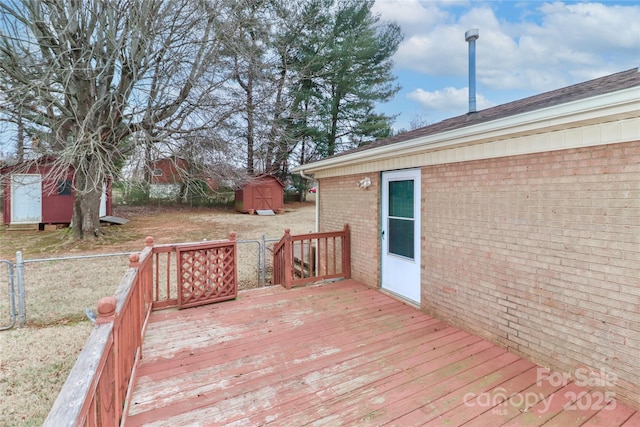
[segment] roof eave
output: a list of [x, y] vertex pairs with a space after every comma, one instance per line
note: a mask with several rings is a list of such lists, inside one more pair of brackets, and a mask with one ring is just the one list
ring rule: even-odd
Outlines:
[[598, 121], [603, 122], [616, 118], [635, 117], [640, 116], [640, 88], [636, 86], [630, 88], [541, 109], [447, 131], [346, 154], [295, 167], [291, 171], [295, 173], [313, 174], [318, 171], [353, 164], [428, 151], [438, 150], [458, 145], [472, 145], [491, 140], [505, 139], [516, 136], [558, 129], [563, 129], [577, 126], [581, 123], [594, 122]]

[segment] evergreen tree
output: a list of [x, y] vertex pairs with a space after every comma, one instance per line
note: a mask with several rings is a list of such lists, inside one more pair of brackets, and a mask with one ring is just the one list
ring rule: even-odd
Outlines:
[[[389, 101], [399, 89], [392, 73], [392, 56], [396, 51], [403, 37], [400, 28], [394, 23], [380, 24], [379, 17], [371, 14], [372, 0], [347, 0], [338, 3], [328, 17], [319, 13], [318, 25], [325, 25], [307, 40], [308, 44], [302, 47], [299, 60], [297, 64], [299, 80], [295, 92], [296, 104], [293, 116], [298, 118], [297, 132], [301, 132], [300, 137], [314, 136], [317, 150], [316, 156], [325, 157], [390, 135], [392, 117], [374, 112], [376, 103]], [[328, 1], [318, 0], [312, 4], [321, 6], [317, 10], [327, 6]]]

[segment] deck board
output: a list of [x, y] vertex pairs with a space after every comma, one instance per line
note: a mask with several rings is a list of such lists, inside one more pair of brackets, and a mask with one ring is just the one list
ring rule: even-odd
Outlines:
[[[485, 426], [496, 425], [562, 425], [617, 426], [632, 422], [638, 413], [618, 403], [609, 410], [565, 410], [567, 391], [583, 391], [574, 384], [555, 388], [546, 383], [536, 384], [536, 366], [496, 345], [429, 316], [403, 303], [354, 281], [343, 282], [287, 290], [276, 287], [241, 292], [236, 300], [181, 311], [172, 309], [152, 313], [146, 335], [125, 426], [229, 425], [248, 426], [271, 424], [291, 426], [380, 425]], [[513, 396], [506, 404], [499, 398], [490, 406], [468, 396]], [[536, 397], [527, 407], [515, 398], [524, 393]]]

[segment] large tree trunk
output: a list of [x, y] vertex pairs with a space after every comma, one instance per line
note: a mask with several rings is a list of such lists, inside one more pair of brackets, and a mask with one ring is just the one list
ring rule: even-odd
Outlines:
[[90, 161], [90, 167], [86, 169], [82, 168], [76, 169], [75, 184], [74, 202], [72, 224], [74, 237], [78, 239], [93, 239], [99, 236], [100, 232], [100, 221], [99, 219], [100, 201], [102, 193], [102, 182], [105, 180], [94, 181], [101, 175], [93, 171], [96, 161]]
[[76, 193], [74, 197], [74, 204], [72, 224], [74, 237], [78, 239], [93, 239], [100, 235], [100, 229], [99, 210], [102, 190], [95, 189], [83, 194]]

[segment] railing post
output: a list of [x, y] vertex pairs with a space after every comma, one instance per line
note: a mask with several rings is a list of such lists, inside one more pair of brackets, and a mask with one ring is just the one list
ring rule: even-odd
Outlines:
[[140, 255], [137, 253], [131, 253], [129, 256], [129, 267], [131, 268], [135, 268], [139, 267], [140, 263]]
[[[97, 314], [96, 324], [99, 325], [109, 323], [113, 323], [112, 332], [112, 340], [111, 350], [112, 354], [113, 372], [106, 365], [101, 372], [108, 378], [100, 378], [99, 383], [101, 387], [106, 387], [106, 392], [96, 393], [93, 397], [100, 400], [94, 404], [105, 411], [102, 417], [108, 417], [104, 420], [108, 422], [118, 423], [121, 415], [120, 394], [119, 389], [121, 380], [120, 373], [121, 368], [118, 359], [120, 351], [115, 324], [117, 305], [117, 300], [115, 296], [102, 297], [98, 302], [96, 310]], [[109, 419], [109, 415], [113, 416], [113, 420]], [[113, 408], [112, 412], [106, 408]], [[89, 413], [89, 418], [93, 415]], [[110, 373], [113, 377], [109, 378]]]
[[285, 229], [284, 244], [284, 259], [284, 284], [286, 289], [290, 289], [292, 285], [293, 277], [293, 266], [292, 253], [291, 240], [290, 229]]
[[[143, 272], [139, 272], [139, 274], [142, 274], [142, 278], [144, 286], [143, 293], [144, 291], [144, 309], [147, 310], [147, 304], [151, 306], [153, 302], [153, 294], [154, 282], [153, 277], [154, 265], [155, 257], [153, 248], [154, 244], [154, 240], [152, 236], [147, 236], [145, 240], [145, 246], [150, 249], [147, 255], [148, 259], [145, 260], [145, 267]], [[145, 313], [145, 319], [147, 317]]]
[[18, 283], [17, 286], [18, 308], [18, 321], [19, 327], [24, 327], [26, 320], [25, 291], [24, 284], [24, 263], [21, 251], [16, 251], [16, 278]]
[[232, 293], [230, 293], [234, 295], [234, 298], [237, 297], [238, 291], [238, 262], [237, 243], [236, 232], [230, 230], [228, 240], [232, 243], [233, 257], [233, 283], [234, 289]]
[[351, 279], [350, 250], [350, 230], [348, 224], [344, 224], [343, 233], [344, 231], [342, 254], [342, 263], [345, 276], [345, 279]]
[[142, 290], [145, 304], [142, 305], [146, 311], [146, 303], [151, 305], [153, 301], [153, 291], [154, 283], [153, 276], [155, 256], [153, 248], [154, 246], [154, 240], [152, 236], [147, 236], [145, 240], [145, 246], [149, 249], [145, 259], [145, 268], [141, 271], [138, 272], [144, 286]]
[[99, 300], [97, 304], [97, 315], [96, 324], [102, 324], [114, 321], [115, 317], [117, 301], [113, 295], [108, 297], [104, 297]]

